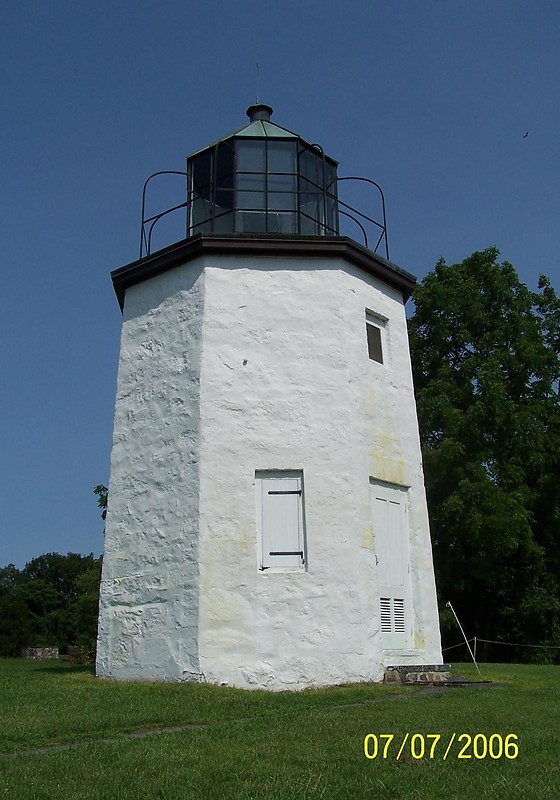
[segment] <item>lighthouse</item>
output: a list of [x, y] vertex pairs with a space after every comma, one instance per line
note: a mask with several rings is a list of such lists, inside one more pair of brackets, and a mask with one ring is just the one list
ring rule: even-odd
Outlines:
[[[185, 216], [185, 237], [156, 250], [152, 241], [166, 211], [143, 219], [140, 258], [111, 274], [123, 317], [114, 424], [100, 604], [97, 675], [125, 680], [199, 681], [248, 688], [290, 689], [383, 679], [390, 668], [441, 669], [442, 660], [432, 557], [405, 312], [416, 279], [389, 259], [383, 199], [380, 218], [355, 209], [341, 199], [344, 184], [336, 162], [319, 146], [273, 122], [271, 107], [260, 103], [247, 109], [248, 124], [187, 157], [187, 198], [168, 210]], [[356, 235], [340, 234], [350, 224]]]

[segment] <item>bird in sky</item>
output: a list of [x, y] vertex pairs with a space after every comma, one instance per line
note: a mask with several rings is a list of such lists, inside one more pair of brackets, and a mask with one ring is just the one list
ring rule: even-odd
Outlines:
[[523, 136], [522, 138], [527, 138], [529, 133], [528, 130]]

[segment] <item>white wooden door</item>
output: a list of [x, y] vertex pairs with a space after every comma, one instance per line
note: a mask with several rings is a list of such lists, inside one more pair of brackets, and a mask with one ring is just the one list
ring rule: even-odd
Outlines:
[[371, 483], [371, 494], [372, 517], [378, 576], [382, 641], [384, 649], [401, 649], [410, 647], [412, 636], [412, 619], [410, 593], [410, 572], [409, 537], [407, 517], [407, 492], [403, 488]]

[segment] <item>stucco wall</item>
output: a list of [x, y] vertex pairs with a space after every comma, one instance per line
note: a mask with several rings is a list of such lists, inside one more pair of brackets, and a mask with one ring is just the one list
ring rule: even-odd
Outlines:
[[127, 293], [123, 321], [114, 428], [101, 590], [97, 674], [115, 677], [172, 680], [199, 679], [198, 636], [198, 529], [200, 413], [199, 398], [204, 276], [199, 266], [192, 264], [132, 287]]
[[[382, 678], [385, 663], [439, 663], [441, 658], [428, 527], [402, 296], [361, 270], [336, 259], [316, 259], [204, 256], [189, 264], [132, 287], [126, 297], [110, 485], [98, 663], [98, 673], [122, 678], [203, 679], [241, 686], [283, 688]], [[374, 538], [370, 501], [370, 478], [408, 487], [415, 645], [409, 652], [382, 652]], [[307, 553], [306, 570], [286, 573], [258, 571], [255, 470], [303, 470]], [[385, 364], [369, 360], [365, 331], [366, 308], [385, 319]]]
[[[384, 663], [441, 661], [429, 538], [402, 296], [361, 271], [331, 259], [322, 263], [284, 259], [275, 260], [235, 258], [205, 261], [206, 289], [201, 386], [200, 646], [201, 668], [208, 680], [275, 688], [382, 678]], [[416, 647], [408, 652], [382, 654], [369, 477], [409, 487], [412, 562], [418, 570], [413, 582]], [[258, 572], [255, 533], [255, 470], [303, 469], [308, 556], [307, 572], [284, 573]], [[383, 365], [369, 360], [365, 332], [365, 308], [386, 318], [386, 359]]]

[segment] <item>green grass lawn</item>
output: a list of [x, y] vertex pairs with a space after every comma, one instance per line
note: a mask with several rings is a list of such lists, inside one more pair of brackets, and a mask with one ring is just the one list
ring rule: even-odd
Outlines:
[[[311, 798], [366, 800], [495, 798], [552, 799], [560, 798], [560, 667], [508, 665], [482, 665], [483, 676], [501, 685], [483, 688], [447, 689], [441, 694], [419, 695], [416, 689], [363, 685], [290, 693], [250, 692], [206, 685], [119, 683], [95, 679], [90, 669], [61, 662], [0, 660], [0, 798], [56, 798], [60, 800], [100, 799], [224, 800], [304, 800]], [[455, 740], [445, 761], [443, 756], [453, 734], [517, 735], [518, 757], [475, 757], [473, 742]], [[369, 760], [364, 755], [365, 735], [395, 734], [383, 759], [383, 738], [379, 757]], [[159, 728], [180, 728], [184, 730], [127, 739], [130, 732]], [[72, 749], [53, 748], [43, 753], [24, 752], [33, 748], [74, 742]], [[419, 756], [424, 741], [424, 757], [412, 757], [409, 738], [416, 733], [415, 754]], [[460, 665], [458, 672], [476, 678], [473, 667]], [[397, 755], [406, 733], [410, 734], [399, 761]], [[483, 755], [484, 738], [479, 736], [477, 753]], [[494, 755], [498, 754], [499, 738], [494, 737]], [[465, 758], [456, 757], [463, 746]]]

